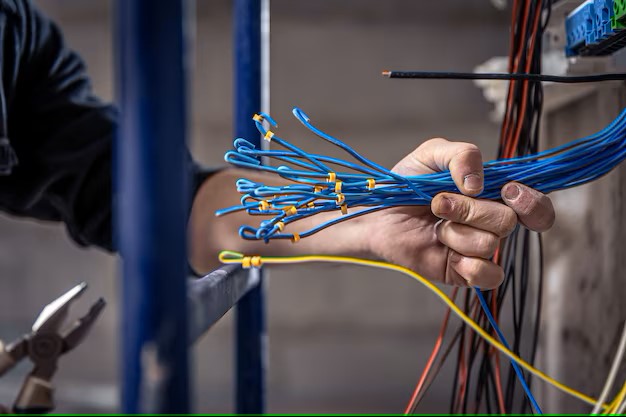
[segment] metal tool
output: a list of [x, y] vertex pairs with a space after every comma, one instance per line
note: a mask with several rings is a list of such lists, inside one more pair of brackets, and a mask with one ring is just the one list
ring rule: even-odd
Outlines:
[[57, 369], [57, 364], [59, 357], [72, 350], [82, 342], [106, 305], [105, 299], [101, 298], [94, 303], [86, 315], [78, 319], [62, 330], [61, 328], [68, 315], [71, 303], [79, 297], [87, 288], [87, 283], [81, 283], [68, 291], [45, 307], [37, 318], [30, 333], [24, 335], [12, 343], [5, 346], [0, 340], [0, 377], [13, 368], [18, 362], [27, 357], [34, 363], [34, 367], [24, 382], [13, 407], [13, 413], [46, 413], [54, 409], [53, 386], [51, 380]]

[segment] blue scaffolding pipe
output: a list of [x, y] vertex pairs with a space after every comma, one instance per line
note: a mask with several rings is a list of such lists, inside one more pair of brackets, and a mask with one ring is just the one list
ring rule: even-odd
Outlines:
[[186, 413], [190, 411], [188, 367], [186, 288], [186, 222], [189, 199], [185, 142], [186, 128], [186, 93], [184, 23], [184, 0], [118, 0], [116, 4], [117, 24], [117, 91], [121, 114], [116, 146], [116, 239], [123, 261], [121, 326], [122, 330], [122, 356], [121, 376], [123, 412]]
[[190, 280], [188, 287], [189, 332], [188, 337], [190, 346], [201, 337], [247, 293], [258, 285], [259, 275], [251, 274], [237, 265], [226, 265], [199, 279]]
[[[235, 89], [234, 112], [235, 135], [246, 139], [260, 147], [261, 138], [252, 120], [252, 116], [261, 110], [262, 102], [262, 47], [261, 22], [262, 0], [234, 0], [235, 50]], [[259, 284], [249, 292], [237, 305], [236, 314], [236, 413], [263, 413], [265, 409], [265, 372], [267, 351], [263, 278], [261, 275]], [[250, 273], [261, 273], [256, 270]]]

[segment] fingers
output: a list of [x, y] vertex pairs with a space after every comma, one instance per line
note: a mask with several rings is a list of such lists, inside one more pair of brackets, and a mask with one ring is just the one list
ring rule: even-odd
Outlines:
[[514, 229], [517, 223], [517, 216], [515, 211], [511, 208], [505, 205], [492, 201], [484, 200], [480, 200], [458, 194], [446, 193], [440, 193], [432, 200], [431, 207], [432, 211], [437, 217], [466, 225], [492, 233], [500, 238], [508, 236]]
[[417, 148], [412, 154], [413, 158], [434, 171], [450, 170], [451, 175], [456, 185], [463, 194], [470, 195], [478, 195], [483, 189], [483, 163], [481, 153], [477, 146], [469, 143], [457, 142], [451, 142], [442, 138], [436, 138], [427, 141]]
[[463, 224], [444, 221], [436, 227], [436, 233], [439, 241], [451, 249], [465, 256], [476, 257], [487, 259], [491, 258], [494, 254], [499, 244], [500, 240], [498, 236], [492, 233], [474, 228]]
[[504, 278], [504, 273], [501, 267], [492, 262], [485, 259], [472, 257], [463, 256], [453, 250], [449, 250], [447, 274], [446, 280], [450, 283], [462, 284], [464, 283], [469, 286], [475, 286], [484, 289], [492, 289], [498, 287], [502, 282]]
[[521, 223], [527, 228], [539, 232], [547, 231], [553, 224], [555, 220], [555, 212], [550, 198], [544, 194], [536, 190], [519, 183], [512, 182], [505, 185], [502, 189], [501, 193], [504, 203], [513, 209], [518, 216]]

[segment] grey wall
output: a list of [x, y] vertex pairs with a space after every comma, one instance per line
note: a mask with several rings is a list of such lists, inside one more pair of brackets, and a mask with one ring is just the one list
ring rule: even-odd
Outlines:
[[[479, 143], [486, 157], [494, 157], [499, 128], [487, 121], [490, 107], [470, 82], [443, 81], [439, 82], [386, 80], [379, 75], [383, 69], [441, 69], [468, 70], [492, 56], [506, 54], [508, 13], [496, 11], [488, 1], [328, 0], [272, 0], [272, 113], [279, 122], [281, 135], [306, 147], [336, 153], [305, 133], [290, 117], [291, 106], [301, 106], [319, 125], [388, 167], [427, 138], [438, 136]], [[269, 290], [270, 365], [269, 384], [269, 409], [273, 412], [401, 412], [430, 350], [444, 310], [438, 301], [417, 284], [401, 275], [359, 268], [306, 265], [272, 272]], [[8, 339], [27, 329], [41, 306], [82, 278], [92, 285], [85, 298], [88, 302], [103, 293], [110, 302], [108, 311], [88, 341], [64, 360], [57, 378], [60, 410], [102, 411], [114, 406], [117, 369], [117, 304], [115, 259], [99, 251], [79, 249], [69, 242], [62, 226], [5, 218], [1, 219], [0, 248], [0, 336]], [[226, 0], [198, 1], [195, 71], [193, 78], [193, 147], [196, 158], [210, 164], [220, 164], [233, 139], [231, 125], [232, 93], [231, 2]], [[107, 100], [112, 98], [111, 2], [102, 0], [41, 0], [37, 3], [61, 24], [70, 45], [84, 55], [97, 92]], [[232, 410], [232, 347], [231, 315], [227, 315], [195, 348], [196, 405], [199, 412], [224, 412]], [[435, 385], [421, 411], [447, 411], [450, 379], [446, 373]], [[9, 400], [16, 380], [5, 379], [0, 384], [0, 394]], [[74, 309], [78, 313], [87, 306], [85, 302]]]

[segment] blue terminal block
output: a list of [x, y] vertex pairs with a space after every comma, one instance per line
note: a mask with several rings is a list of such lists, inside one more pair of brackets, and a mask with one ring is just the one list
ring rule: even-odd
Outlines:
[[588, 34], [594, 32], [595, 22], [595, 13], [593, 0], [587, 0], [569, 14], [565, 21], [566, 39], [567, 41], [565, 51], [567, 56], [574, 56], [579, 55], [580, 50], [588, 45], [587, 39], [592, 40], [596, 37], [589, 37]]
[[601, 42], [613, 36], [621, 30], [613, 28], [612, 22], [614, 19], [614, 7], [613, 0], [594, 0], [594, 25], [593, 30], [588, 33], [588, 38], [587, 43], [590, 44]]

